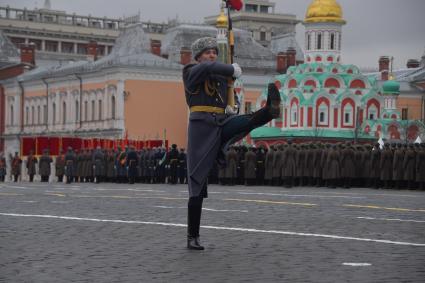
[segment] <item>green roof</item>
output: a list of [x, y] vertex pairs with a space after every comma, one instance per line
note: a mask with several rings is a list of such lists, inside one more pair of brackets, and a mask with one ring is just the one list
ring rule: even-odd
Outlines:
[[389, 80], [385, 82], [382, 87], [383, 89], [383, 93], [386, 94], [399, 94], [400, 92], [400, 83], [394, 80]]

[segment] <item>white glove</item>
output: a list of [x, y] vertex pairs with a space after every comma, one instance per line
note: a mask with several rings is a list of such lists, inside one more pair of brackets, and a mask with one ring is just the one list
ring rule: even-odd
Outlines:
[[229, 105], [227, 105], [225, 111], [226, 114], [233, 115], [237, 114], [237, 112], [234, 108]]
[[234, 63], [231, 65], [235, 68], [234, 69], [233, 77], [238, 78], [242, 75], [242, 70], [240, 66], [236, 63]]

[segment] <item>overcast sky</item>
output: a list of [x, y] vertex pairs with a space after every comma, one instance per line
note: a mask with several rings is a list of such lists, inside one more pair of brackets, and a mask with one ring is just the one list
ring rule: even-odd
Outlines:
[[[377, 67], [379, 56], [384, 55], [394, 56], [394, 63], [396, 68], [405, 67], [408, 58], [419, 59], [425, 53], [425, 0], [338, 0], [342, 7], [347, 24], [343, 28], [343, 62], [356, 64], [361, 67]], [[219, 13], [220, 0], [79, 0], [51, 0], [52, 9], [85, 15], [116, 17], [135, 15], [140, 10], [142, 21], [163, 22], [176, 17], [185, 22], [203, 22], [203, 17]], [[304, 19], [306, 10], [311, 0], [269, 0], [276, 3], [276, 12], [295, 14], [298, 19]], [[43, 7], [44, 0], [0, 0], [0, 6], [8, 5], [20, 8], [26, 7], [30, 9]], [[304, 46], [304, 26], [300, 23], [297, 27], [297, 38], [300, 45]]]

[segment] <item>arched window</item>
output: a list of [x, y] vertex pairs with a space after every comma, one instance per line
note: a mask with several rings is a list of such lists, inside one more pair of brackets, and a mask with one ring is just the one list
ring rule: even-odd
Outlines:
[[373, 120], [377, 119], [378, 117], [378, 110], [375, 104], [372, 104], [368, 109], [368, 119]]
[[56, 105], [54, 102], [53, 104], [52, 110], [53, 114], [53, 118], [52, 122], [54, 126], [56, 123]]
[[13, 126], [14, 124], [14, 108], [12, 104], [10, 107], [10, 125]]
[[103, 117], [102, 116], [103, 112], [102, 114], [102, 100], [99, 100], [98, 103], [98, 120], [102, 120]]
[[66, 125], [64, 124], [66, 124], [66, 104], [67, 103], [63, 102], [62, 111], [62, 124]]
[[291, 119], [290, 122], [291, 120], [291, 125], [297, 125], [298, 123], [298, 107], [296, 103], [293, 103], [291, 107], [290, 114]]
[[320, 33], [318, 33], [317, 38], [317, 50], [321, 50], [322, 48], [322, 34]]
[[330, 50], [334, 50], [335, 48], [335, 34], [333, 33], [331, 33], [330, 40]]
[[41, 107], [39, 106], [37, 106], [37, 124], [40, 124], [41, 122]]
[[111, 101], [111, 118], [114, 119], [116, 118], [116, 107], [115, 96], [112, 96]]
[[318, 125], [323, 125], [321, 126], [328, 125], [329, 125], [329, 119], [328, 115], [329, 111], [329, 108], [325, 101], [322, 101], [319, 106], [318, 109], [319, 116], [318, 119]]
[[349, 103], [347, 103], [344, 108], [343, 113], [343, 125], [346, 126], [351, 126], [353, 125], [353, 121], [354, 111], [353, 106]]
[[78, 122], [80, 121], [80, 112], [79, 101], [76, 101], [75, 104], [75, 121]]
[[327, 78], [324, 84], [325, 89], [326, 88], [332, 88], [332, 87], [336, 88], [340, 88], [340, 84], [338, 80], [334, 78]]
[[93, 99], [91, 102], [91, 120], [94, 121], [95, 119], [95, 102]]
[[43, 105], [43, 120], [44, 124], [47, 124], [48, 122], [48, 112], [47, 105]]

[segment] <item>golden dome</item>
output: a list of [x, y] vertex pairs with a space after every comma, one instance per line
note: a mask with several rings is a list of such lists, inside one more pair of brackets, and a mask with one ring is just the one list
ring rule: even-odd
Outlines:
[[309, 6], [306, 13], [305, 23], [330, 22], [334, 22], [344, 24], [346, 23], [343, 18], [343, 14], [341, 6], [334, 0], [314, 0]]
[[228, 19], [226, 15], [225, 16], [224, 12], [222, 8], [220, 14], [218, 17], [216, 21], [216, 27], [219, 28], [227, 28], [228, 26]]

